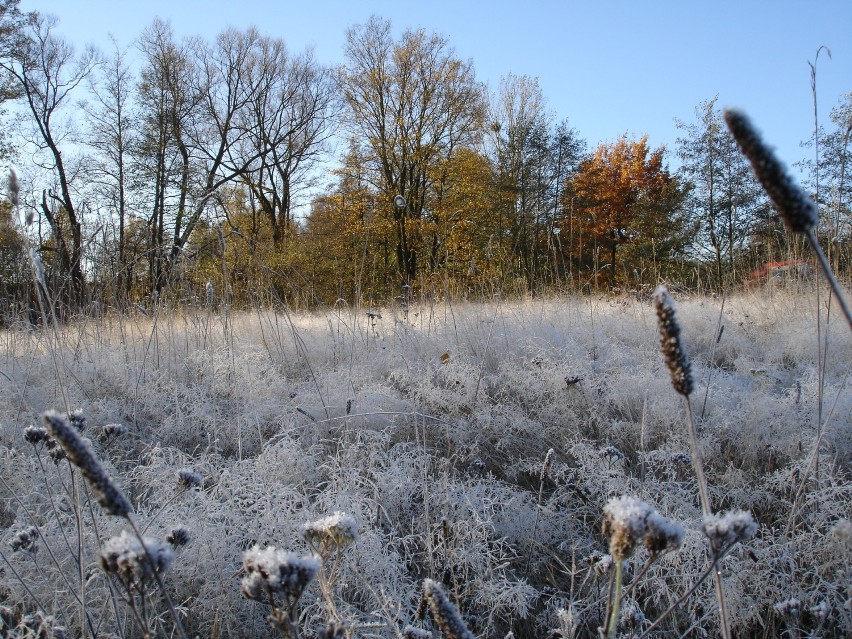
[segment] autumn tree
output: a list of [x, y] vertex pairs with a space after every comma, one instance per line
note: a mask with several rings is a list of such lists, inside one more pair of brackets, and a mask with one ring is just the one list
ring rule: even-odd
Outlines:
[[570, 198], [584, 240], [581, 257], [585, 257], [585, 265], [593, 267], [595, 276], [602, 274], [610, 281], [631, 277], [635, 268], [639, 271], [645, 259], [649, 265], [661, 259], [666, 260], [684, 244], [682, 220], [678, 218], [684, 193], [678, 179], [671, 174], [664, 162], [664, 148], [649, 149], [647, 135], [637, 140], [629, 140], [625, 134], [614, 143], [601, 143], [589, 158], [582, 162], [577, 173], [571, 180], [565, 198]]
[[[366, 141], [370, 152], [367, 158], [368, 178], [380, 196], [379, 214], [392, 216], [396, 232], [396, 254], [398, 271], [405, 281], [413, 281], [418, 273], [418, 263], [425, 251], [421, 223], [434, 207], [438, 194], [435, 187], [436, 165], [479, 137], [484, 113], [483, 87], [475, 80], [472, 62], [464, 62], [456, 57], [446, 38], [420, 30], [404, 32], [399, 40], [394, 40], [389, 21], [374, 17], [364, 24], [347, 30], [345, 48], [346, 62], [340, 72], [340, 85], [349, 110], [352, 132]], [[402, 196], [403, 206], [394, 206], [393, 202], [396, 195]]]

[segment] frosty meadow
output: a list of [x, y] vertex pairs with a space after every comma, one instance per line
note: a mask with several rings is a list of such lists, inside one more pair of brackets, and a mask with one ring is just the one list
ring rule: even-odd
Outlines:
[[[682, 396], [675, 392], [659, 347], [658, 316], [649, 300], [595, 297], [411, 306], [407, 319], [390, 307], [376, 319], [342, 305], [326, 313], [294, 314], [278, 307], [231, 315], [204, 309], [92, 318], [71, 325], [2, 332], [0, 412], [3, 631], [6, 636], [175, 636], [230, 637], [302, 636], [414, 637], [435, 636], [595, 637], [608, 623], [611, 636], [720, 636], [719, 604], [708, 566], [718, 553], [727, 619], [734, 636], [846, 636], [851, 628], [850, 597], [852, 405], [848, 385], [852, 338], [832, 321], [826, 348], [816, 357], [813, 294], [790, 286], [724, 299], [677, 296], [676, 313], [694, 379], [691, 401], [708, 496], [717, 519], [703, 517]], [[76, 433], [80, 453], [61, 453], [56, 430]], [[618, 612], [609, 591], [619, 569]], [[684, 594], [689, 593], [655, 628], [650, 625]], [[104, 478], [129, 502], [114, 501]], [[58, 408], [41, 423], [34, 418], [50, 406]]]

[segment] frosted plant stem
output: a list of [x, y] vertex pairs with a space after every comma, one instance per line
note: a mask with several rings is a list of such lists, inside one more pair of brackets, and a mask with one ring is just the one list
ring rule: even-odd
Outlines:
[[692, 459], [692, 464], [696, 477], [698, 487], [700, 504], [704, 518], [712, 515], [712, 510], [709, 498], [706, 479], [703, 468], [703, 462], [698, 443], [697, 432], [695, 426], [689, 395], [683, 395], [686, 408], [687, 421]]
[[623, 577], [623, 560], [615, 560], [615, 569], [614, 584], [612, 594], [612, 599], [611, 612], [607, 624], [607, 635], [608, 639], [615, 639], [616, 635], [616, 628], [620, 611]]
[[805, 234], [808, 240], [828, 281], [831, 288], [834, 293], [851, 329], [852, 329], [852, 312], [844, 296], [841, 288], [832, 270], [824, 253], [821, 248], [812, 227], [805, 232]]
[[[710, 517], [712, 513], [706, 478], [704, 474], [702, 457], [699, 449], [697, 435], [689, 395], [684, 395], [689, 433], [693, 468], [696, 475], [702, 511], [705, 518]], [[717, 550], [711, 546], [711, 555], [714, 567], [713, 576], [719, 607], [721, 629], [723, 639], [731, 639], [721, 575], [718, 566]]]
[[150, 552], [136, 523], [131, 515], [127, 514], [125, 518], [139, 541], [152, 567], [154, 567], [152, 572], [169, 609], [175, 623], [175, 626], [181, 639], [188, 639], [188, 638], [176, 610], [161, 578], [160, 573], [156, 568], [156, 562]]
[[77, 535], [77, 560], [78, 573], [80, 584], [80, 595], [79, 599], [81, 614], [81, 618], [80, 622], [82, 639], [86, 639], [86, 584], [84, 564], [83, 531], [83, 519], [82, 506], [79, 487], [76, 481], [76, 474], [71, 467], [71, 476], [73, 496], [74, 512], [76, 521]]

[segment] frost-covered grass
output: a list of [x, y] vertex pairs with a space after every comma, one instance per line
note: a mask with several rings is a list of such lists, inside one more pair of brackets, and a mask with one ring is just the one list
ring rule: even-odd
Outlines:
[[[675, 393], [661, 355], [654, 310], [648, 300], [566, 298], [486, 304], [423, 305], [403, 314], [388, 307], [379, 319], [342, 307], [324, 313], [292, 315], [275, 308], [237, 314], [200, 310], [90, 319], [66, 327], [0, 332], [0, 636], [49, 636], [53, 627], [78, 637], [84, 614], [86, 636], [140, 637], [139, 615], [156, 636], [171, 636], [173, 625], [156, 583], [119, 582], [100, 552], [121, 540], [139, 556], [124, 519], [106, 514], [89, 486], [64, 458], [55, 463], [43, 441], [27, 442], [23, 432], [50, 408], [66, 414], [81, 408], [95, 455], [131, 502], [141, 533], [171, 560], [162, 579], [190, 637], [313, 636], [332, 622], [354, 637], [400, 637], [440, 628], [441, 587], [471, 633], [484, 637], [546, 637], [554, 628], [564, 637], [594, 637], [606, 621], [613, 561], [603, 528], [605, 504], [624, 495], [641, 500], [660, 517], [684, 528], [678, 550], [667, 550], [645, 569], [651, 551], [640, 543], [624, 565], [619, 633], [640, 635], [706, 571], [710, 554], [691, 459], [682, 397]], [[852, 335], [833, 313], [821, 367], [814, 296], [763, 292], [725, 300], [717, 344], [721, 299], [677, 297], [678, 315], [696, 383], [692, 401], [713, 511], [749, 511], [759, 527], [753, 540], [733, 547], [721, 563], [726, 602], [735, 635], [847, 637], [852, 630], [852, 397], [849, 387]], [[719, 617], [712, 581], [707, 579], [654, 630], [652, 636], [718, 636]], [[295, 599], [259, 569], [274, 561], [309, 562], [316, 578]], [[424, 591], [432, 614], [416, 615]], [[818, 457], [813, 455], [817, 433], [823, 433]]]

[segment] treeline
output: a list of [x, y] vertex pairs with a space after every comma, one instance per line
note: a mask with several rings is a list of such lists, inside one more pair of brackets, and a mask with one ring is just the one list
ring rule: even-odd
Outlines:
[[[0, 68], [7, 123], [0, 147], [6, 162], [21, 167], [20, 186], [0, 209], [0, 297], [7, 316], [34, 306], [33, 265], [43, 291], [61, 314], [93, 305], [122, 308], [156, 303], [248, 305], [271, 300], [303, 306], [345, 303], [382, 304], [398, 296], [426, 295], [475, 297], [603, 288], [642, 291], [664, 279], [690, 288], [721, 289], [746, 282], [757, 268], [772, 262], [798, 263], [798, 247], [780, 224], [724, 127], [715, 98], [696, 107], [694, 121], [678, 123], [683, 134], [674, 150], [652, 147], [646, 137], [620, 139], [590, 148], [577, 131], [549, 111], [536, 78], [508, 75], [491, 94], [443, 36], [416, 30], [394, 37], [389, 22], [376, 17], [345, 32], [345, 62], [338, 68], [323, 67], [309, 51], [291, 52], [284, 41], [250, 30], [227, 29], [213, 40], [176, 38], [168, 23], [155, 19], [128, 49], [76, 51], [59, 33], [52, 17], [19, 12], [17, 0], [0, 0]], [[852, 129], [852, 93], [833, 110], [830, 125], [815, 138], [819, 160], [805, 167], [823, 214], [820, 233], [839, 272], [849, 265], [850, 209], [849, 146]], [[671, 171], [667, 158], [674, 151], [679, 168]]]

